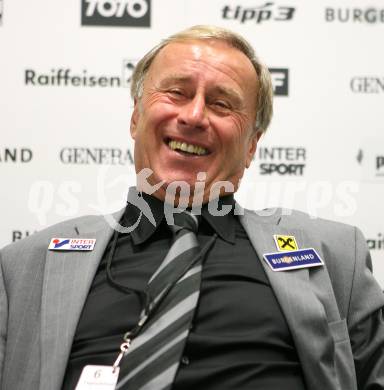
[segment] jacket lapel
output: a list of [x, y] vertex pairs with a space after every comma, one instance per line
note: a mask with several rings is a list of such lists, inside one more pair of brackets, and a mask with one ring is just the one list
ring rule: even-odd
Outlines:
[[[322, 267], [306, 268], [294, 270], [277, 272], [272, 270], [263, 258], [263, 254], [277, 251], [273, 237], [273, 234], [294, 235], [300, 248], [314, 247], [304, 231], [297, 229], [285, 228], [279, 225], [280, 218], [272, 217], [273, 223], [265, 223], [265, 219], [259, 217], [255, 214], [246, 210], [244, 215], [240, 219], [253, 245], [270, 281], [273, 290], [284, 314], [292, 335], [302, 366], [308, 388], [313, 390], [324, 389], [331, 390], [338, 389], [334, 364], [334, 352], [335, 348], [332, 336], [327, 321], [335, 321], [340, 318], [331, 289], [330, 293], [331, 297], [316, 286], [316, 279], [320, 278], [320, 281], [329, 280], [326, 269]], [[320, 256], [319, 248], [315, 247]], [[329, 297], [330, 301], [326, 301]]]
[[[68, 251], [47, 251], [42, 298], [41, 361], [41, 377], [40, 388], [53, 390], [60, 389], [66, 367], [78, 321], [90, 287], [102, 256], [113, 232], [111, 225], [112, 216], [107, 216], [111, 219], [107, 222], [104, 217], [86, 217], [76, 226], [61, 233], [56, 237], [71, 238], [96, 238], [96, 244], [94, 250], [89, 252], [83, 251], [76, 252]], [[121, 218], [122, 210], [112, 217], [117, 221]]]

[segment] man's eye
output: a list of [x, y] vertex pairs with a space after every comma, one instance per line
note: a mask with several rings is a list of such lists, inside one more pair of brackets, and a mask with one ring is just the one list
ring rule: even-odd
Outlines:
[[183, 91], [178, 89], [172, 89], [167, 92], [173, 96], [177, 97], [181, 97], [184, 96]]
[[218, 101], [214, 101], [213, 104], [216, 107], [220, 109], [231, 109], [231, 105], [227, 102], [222, 100], [216, 100]]

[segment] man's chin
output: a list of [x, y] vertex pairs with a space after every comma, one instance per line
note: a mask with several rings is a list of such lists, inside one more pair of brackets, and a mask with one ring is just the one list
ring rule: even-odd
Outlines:
[[172, 205], [176, 207], [198, 207], [208, 202], [221, 196], [227, 195], [236, 191], [237, 186], [234, 186], [232, 181], [228, 181], [224, 182], [219, 180], [215, 183], [207, 179], [207, 172], [199, 172], [191, 176], [190, 172], [182, 177], [174, 175], [170, 178], [169, 176], [165, 178], [164, 175], [156, 175], [150, 168], [146, 168], [137, 173], [137, 189], [146, 193], [154, 196], [164, 202]]
[[185, 180], [175, 180], [170, 181], [168, 180], [163, 182], [163, 184], [152, 194], [157, 198], [175, 207], [185, 208], [190, 207], [195, 207], [200, 206], [205, 203], [209, 201], [209, 194], [205, 194], [205, 182], [196, 182], [196, 180], [189, 182]]
[[196, 180], [192, 181], [181, 180], [176, 180], [168, 181], [162, 185], [160, 195], [166, 203], [170, 204], [176, 207], [186, 208], [187, 207], [191, 207], [197, 203], [203, 203], [203, 197], [199, 195], [204, 195], [195, 190], [196, 186]]

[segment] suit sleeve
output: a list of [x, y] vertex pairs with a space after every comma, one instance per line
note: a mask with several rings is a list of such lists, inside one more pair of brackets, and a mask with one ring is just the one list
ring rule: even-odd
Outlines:
[[355, 264], [351, 296], [348, 313], [348, 324], [354, 358], [358, 387], [359, 390], [384, 390], [384, 295], [380, 287], [372, 275], [372, 263], [365, 239], [360, 231], [356, 228], [355, 243]]
[[3, 275], [2, 264], [1, 251], [0, 254], [0, 389], [1, 387], [3, 370], [4, 362], [5, 349], [7, 334], [8, 310], [7, 294], [6, 293]]

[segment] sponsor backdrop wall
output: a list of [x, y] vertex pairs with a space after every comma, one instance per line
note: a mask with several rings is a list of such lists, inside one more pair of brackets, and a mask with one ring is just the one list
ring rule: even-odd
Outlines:
[[275, 115], [270, 131], [261, 139], [253, 166], [247, 172], [237, 198], [245, 207], [256, 208], [279, 205], [303, 210], [316, 217], [324, 217], [359, 226], [366, 236], [372, 255], [376, 275], [384, 288], [384, 145], [383, 124], [384, 88], [384, 57], [382, 53], [384, 30], [384, 4], [382, 0], [303, 1], [217, 0], [72, 0], [64, 2], [48, 0], [28, 2], [20, 0], [0, 0], [0, 135], [1, 200], [0, 205], [0, 246], [20, 239], [50, 224], [87, 213], [104, 213], [124, 206], [128, 186], [134, 184], [133, 145], [128, 134], [132, 103], [129, 94], [130, 78], [137, 60], [163, 37], [194, 24], [214, 24], [235, 30], [248, 38], [272, 72], [275, 95]]

